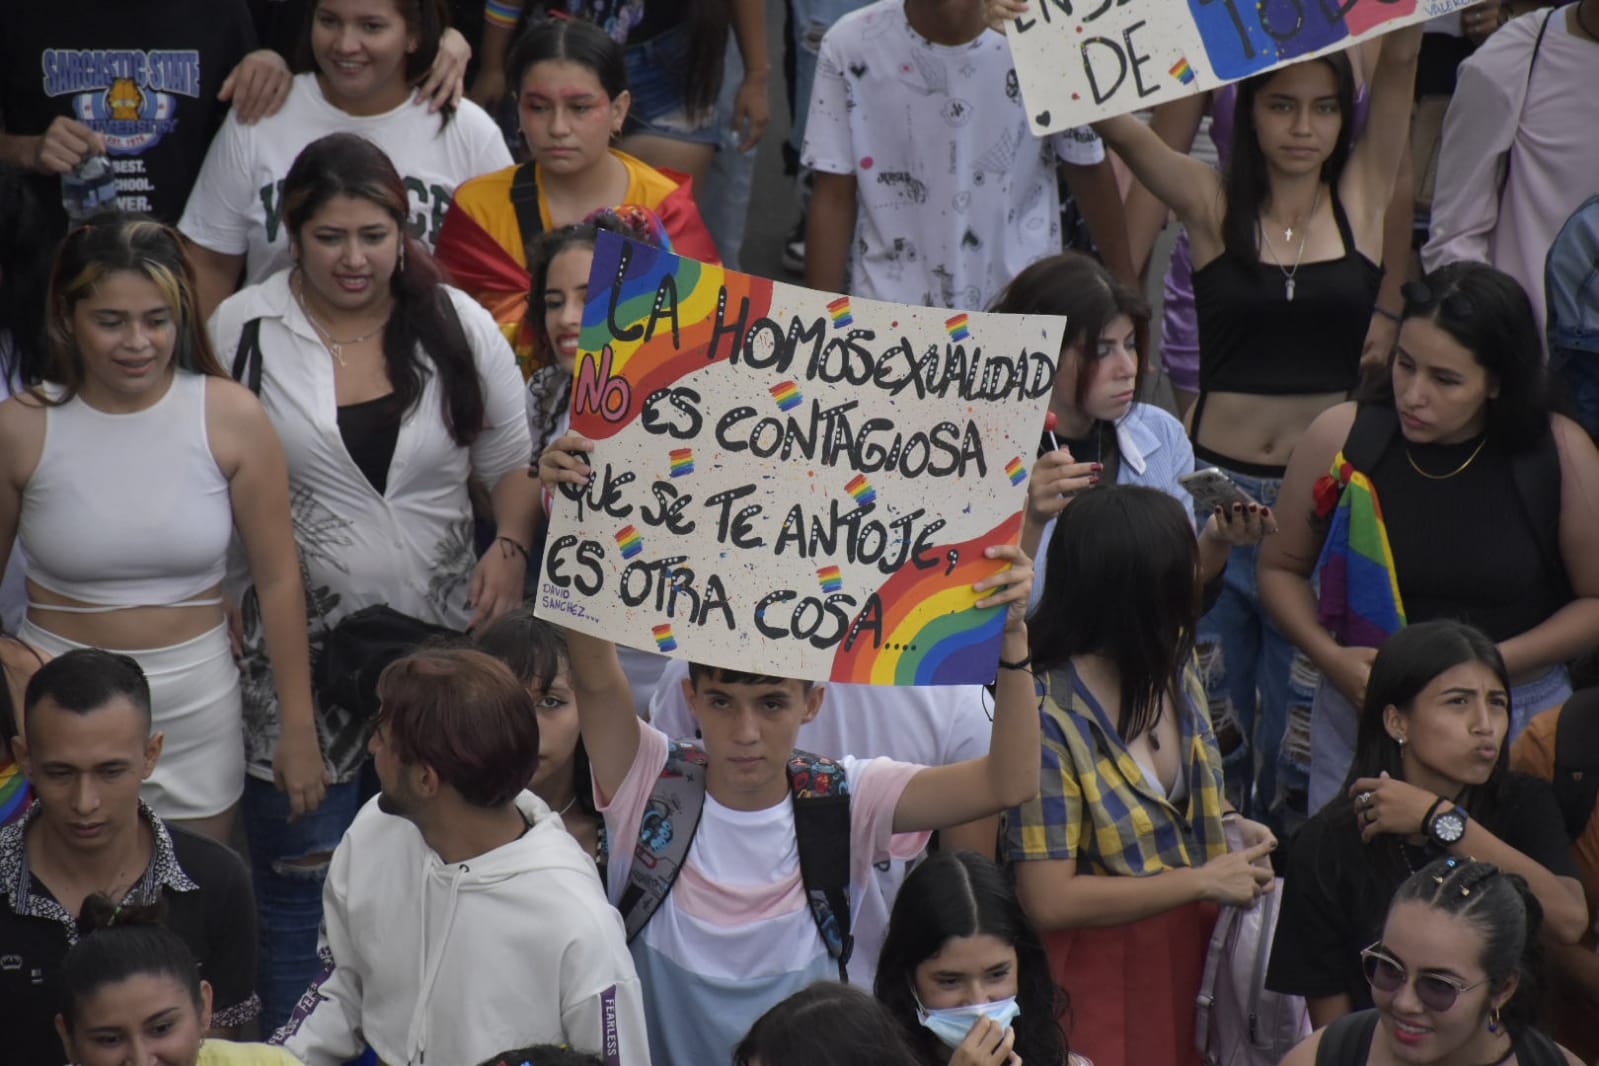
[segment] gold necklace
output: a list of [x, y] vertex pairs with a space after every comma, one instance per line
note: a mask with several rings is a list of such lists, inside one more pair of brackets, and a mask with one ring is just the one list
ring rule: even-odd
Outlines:
[[303, 295], [303, 275], [295, 274], [294, 295], [304, 315], [317, 333], [328, 351], [342, 369], [348, 365], [342, 353], [344, 346], [364, 342], [379, 334], [386, 328], [387, 319], [369, 332], [355, 338], [344, 340], [337, 340], [309, 309]]
[[1425, 478], [1436, 481], [1447, 480], [1456, 476], [1464, 471], [1471, 465], [1481, 452], [1486, 443], [1486, 433], [1466, 460], [1453, 470], [1445, 474], [1433, 474], [1423, 469], [1417, 464], [1408, 447], [1404, 448], [1407, 460], [1414, 471]]

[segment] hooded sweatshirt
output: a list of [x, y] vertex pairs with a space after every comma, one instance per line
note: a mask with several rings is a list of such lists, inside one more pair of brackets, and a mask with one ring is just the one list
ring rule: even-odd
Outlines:
[[276, 1039], [308, 1066], [336, 1066], [358, 1056], [368, 1044], [389, 1065], [471, 1066], [510, 1048], [559, 1043], [596, 1054], [609, 1066], [648, 1066], [649, 1056], [640, 988], [618, 913], [608, 904], [593, 862], [540, 798], [524, 790], [515, 803], [531, 826], [520, 838], [462, 863], [445, 864], [410, 821], [383, 813], [374, 799], [365, 805], [334, 853], [324, 889], [324, 918], [319, 947], [325, 968]]

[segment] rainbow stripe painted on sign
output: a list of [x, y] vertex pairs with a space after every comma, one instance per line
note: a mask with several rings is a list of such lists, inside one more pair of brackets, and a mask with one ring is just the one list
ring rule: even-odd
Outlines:
[[627, 525], [615, 534], [615, 539], [621, 550], [623, 559], [630, 559], [639, 554], [642, 549], [642, 537], [633, 525]]
[[853, 319], [850, 298], [846, 295], [827, 304], [827, 308], [831, 316], [833, 325], [838, 328], [846, 327], [853, 324]]
[[1181, 57], [1170, 69], [1169, 73], [1181, 83], [1187, 85], [1193, 82], [1195, 75], [1186, 57]]
[[1005, 472], [1013, 486], [1021, 484], [1026, 478], [1026, 470], [1020, 457], [1015, 457], [1006, 464]]
[[858, 474], [845, 485], [846, 490], [855, 500], [858, 505], [863, 507], [875, 503], [876, 493], [864, 475]]
[[671, 450], [669, 454], [670, 464], [670, 476], [674, 478], [694, 473], [695, 469], [693, 451], [689, 448]]
[[792, 381], [783, 381], [769, 389], [780, 410], [786, 412], [791, 410], [802, 402], [803, 396], [796, 383]]
[[663, 623], [652, 627], [652, 634], [660, 652], [670, 652], [678, 647], [670, 624]]
[[1010, 564], [984, 557], [985, 546], [1017, 542], [1022, 518], [1019, 511], [993, 529], [965, 542], [932, 546], [925, 554], [951, 563], [925, 570], [905, 565], [874, 591], [882, 606], [882, 642], [866, 638], [838, 645], [829, 675], [832, 681], [871, 684], [941, 684], [995, 673], [1005, 622], [1004, 607], [975, 608], [980, 595], [972, 590], [972, 584], [1005, 568]]
[[945, 325], [951, 340], [958, 342], [967, 340], [971, 337], [968, 328], [968, 315], [964, 313], [959, 313], [946, 320]]
[[817, 569], [818, 580], [823, 592], [829, 594], [836, 593], [842, 590], [842, 577], [840, 568], [834, 564]]

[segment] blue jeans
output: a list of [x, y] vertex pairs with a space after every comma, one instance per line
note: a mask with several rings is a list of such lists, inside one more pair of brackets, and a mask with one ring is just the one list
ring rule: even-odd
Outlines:
[[744, 67], [735, 42], [730, 40], [727, 48], [724, 81], [717, 107], [716, 128], [721, 133], [721, 142], [707, 173], [705, 186], [700, 195], [702, 217], [716, 245], [724, 266], [733, 270], [740, 270], [740, 257], [751, 197], [757, 148], [744, 153], [738, 150], [744, 132], [733, 127], [733, 113], [737, 92], [743, 77]]
[[696, 114], [690, 110], [683, 82], [683, 71], [688, 61], [690, 34], [688, 25], [680, 25], [638, 44], [627, 46], [624, 56], [631, 101], [623, 134], [650, 134], [675, 140], [714, 145], [720, 140], [720, 131], [716, 128], [714, 107], [703, 114]]
[[792, 39], [790, 43], [795, 61], [795, 80], [793, 96], [793, 120], [789, 142], [797, 153], [803, 153], [806, 124], [822, 38], [828, 29], [842, 16], [866, 5], [871, 0], [790, 0]]
[[[288, 798], [267, 781], [246, 777], [243, 806], [258, 913], [259, 945], [258, 991], [262, 1001], [261, 1032], [267, 1036], [287, 1021], [298, 1001], [322, 969], [316, 952], [322, 913], [322, 892], [331, 855], [353, 820], [363, 800], [360, 780], [330, 786], [320, 807], [290, 825]], [[319, 854], [327, 857], [315, 865], [293, 865], [290, 860]]]
[[[1207, 672], [1206, 683], [1211, 706], [1229, 698], [1242, 742], [1223, 762], [1230, 794], [1245, 796], [1244, 810], [1252, 817], [1263, 818], [1280, 806], [1282, 789], [1304, 788], [1303, 776], [1283, 754], [1289, 679], [1295, 649], [1260, 606], [1256, 575], [1259, 547], [1233, 547], [1219, 600], [1201, 620], [1197, 636], [1201, 647], [1220, 645], [1220, 665]], [[1223, 470], [1251, 498], [1268, 507], [1275, 507], [1282, 481]], [[1209, 515], [1195, 515], [1201, 524]]]

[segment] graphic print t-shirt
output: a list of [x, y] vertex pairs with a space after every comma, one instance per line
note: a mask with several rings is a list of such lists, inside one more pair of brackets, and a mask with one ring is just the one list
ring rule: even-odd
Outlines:
[[[118, 182], [120, 209], [142, 212], [172, 224], [180, 216], [211, 139], [228, 109], [215, 98], [226, 76], [255, 45], [250, 15], [243, 0], [96, 0], [8, 0], [0, 5], [0, 105], [7, 133], [40, 136], [58, 115], [72, 118], [103, 134]], [[66, 229], [66, 217], [60, 205], [59, 177], [34, 177], [35, 192], [52, 228]]]
[[962, 46], [937, 45], [924, 38], [908, 23], [902, 0], [883, 0], [842, 17], [823, 38], [807, 124], [803, 162], [818, 171], [855, 176], [859, 208], [851, 263], [853, 295], [897, 302], [974, 311], [985, 309], [1011, 277], [1036, 260], [1061, 251], [1060, 210], [1055, 171], [1057, 159], [1086, 166], [1105, 158], [1097, 137], [1065, 133], [1044, 142], [1031, 134], [1008, 47], [1002, 35], [987, 31]]
[[282, 218], [282, 184], [295, 159], [307, 144], [334, 132], [358, 133], [385, 151], [404, 182], [412, 206], [409, 234], [432, 248], [457, 186], [478, 175], [511, 166], [511, 157], [497, 126], [479, 106], [463, 99], [448, 124], [409, 98], [389, 112], [368, 116], [349, 115], [326, 100], [314, 73], [296, 75], [288, 98], [277, 114], [248, 126], [229, 116], [205, 157], [198, 182], [177, 226], [187, 238], [218, 253], [246, 255], [246, 285], [253, 285], [291, 264], [288, 234]]

